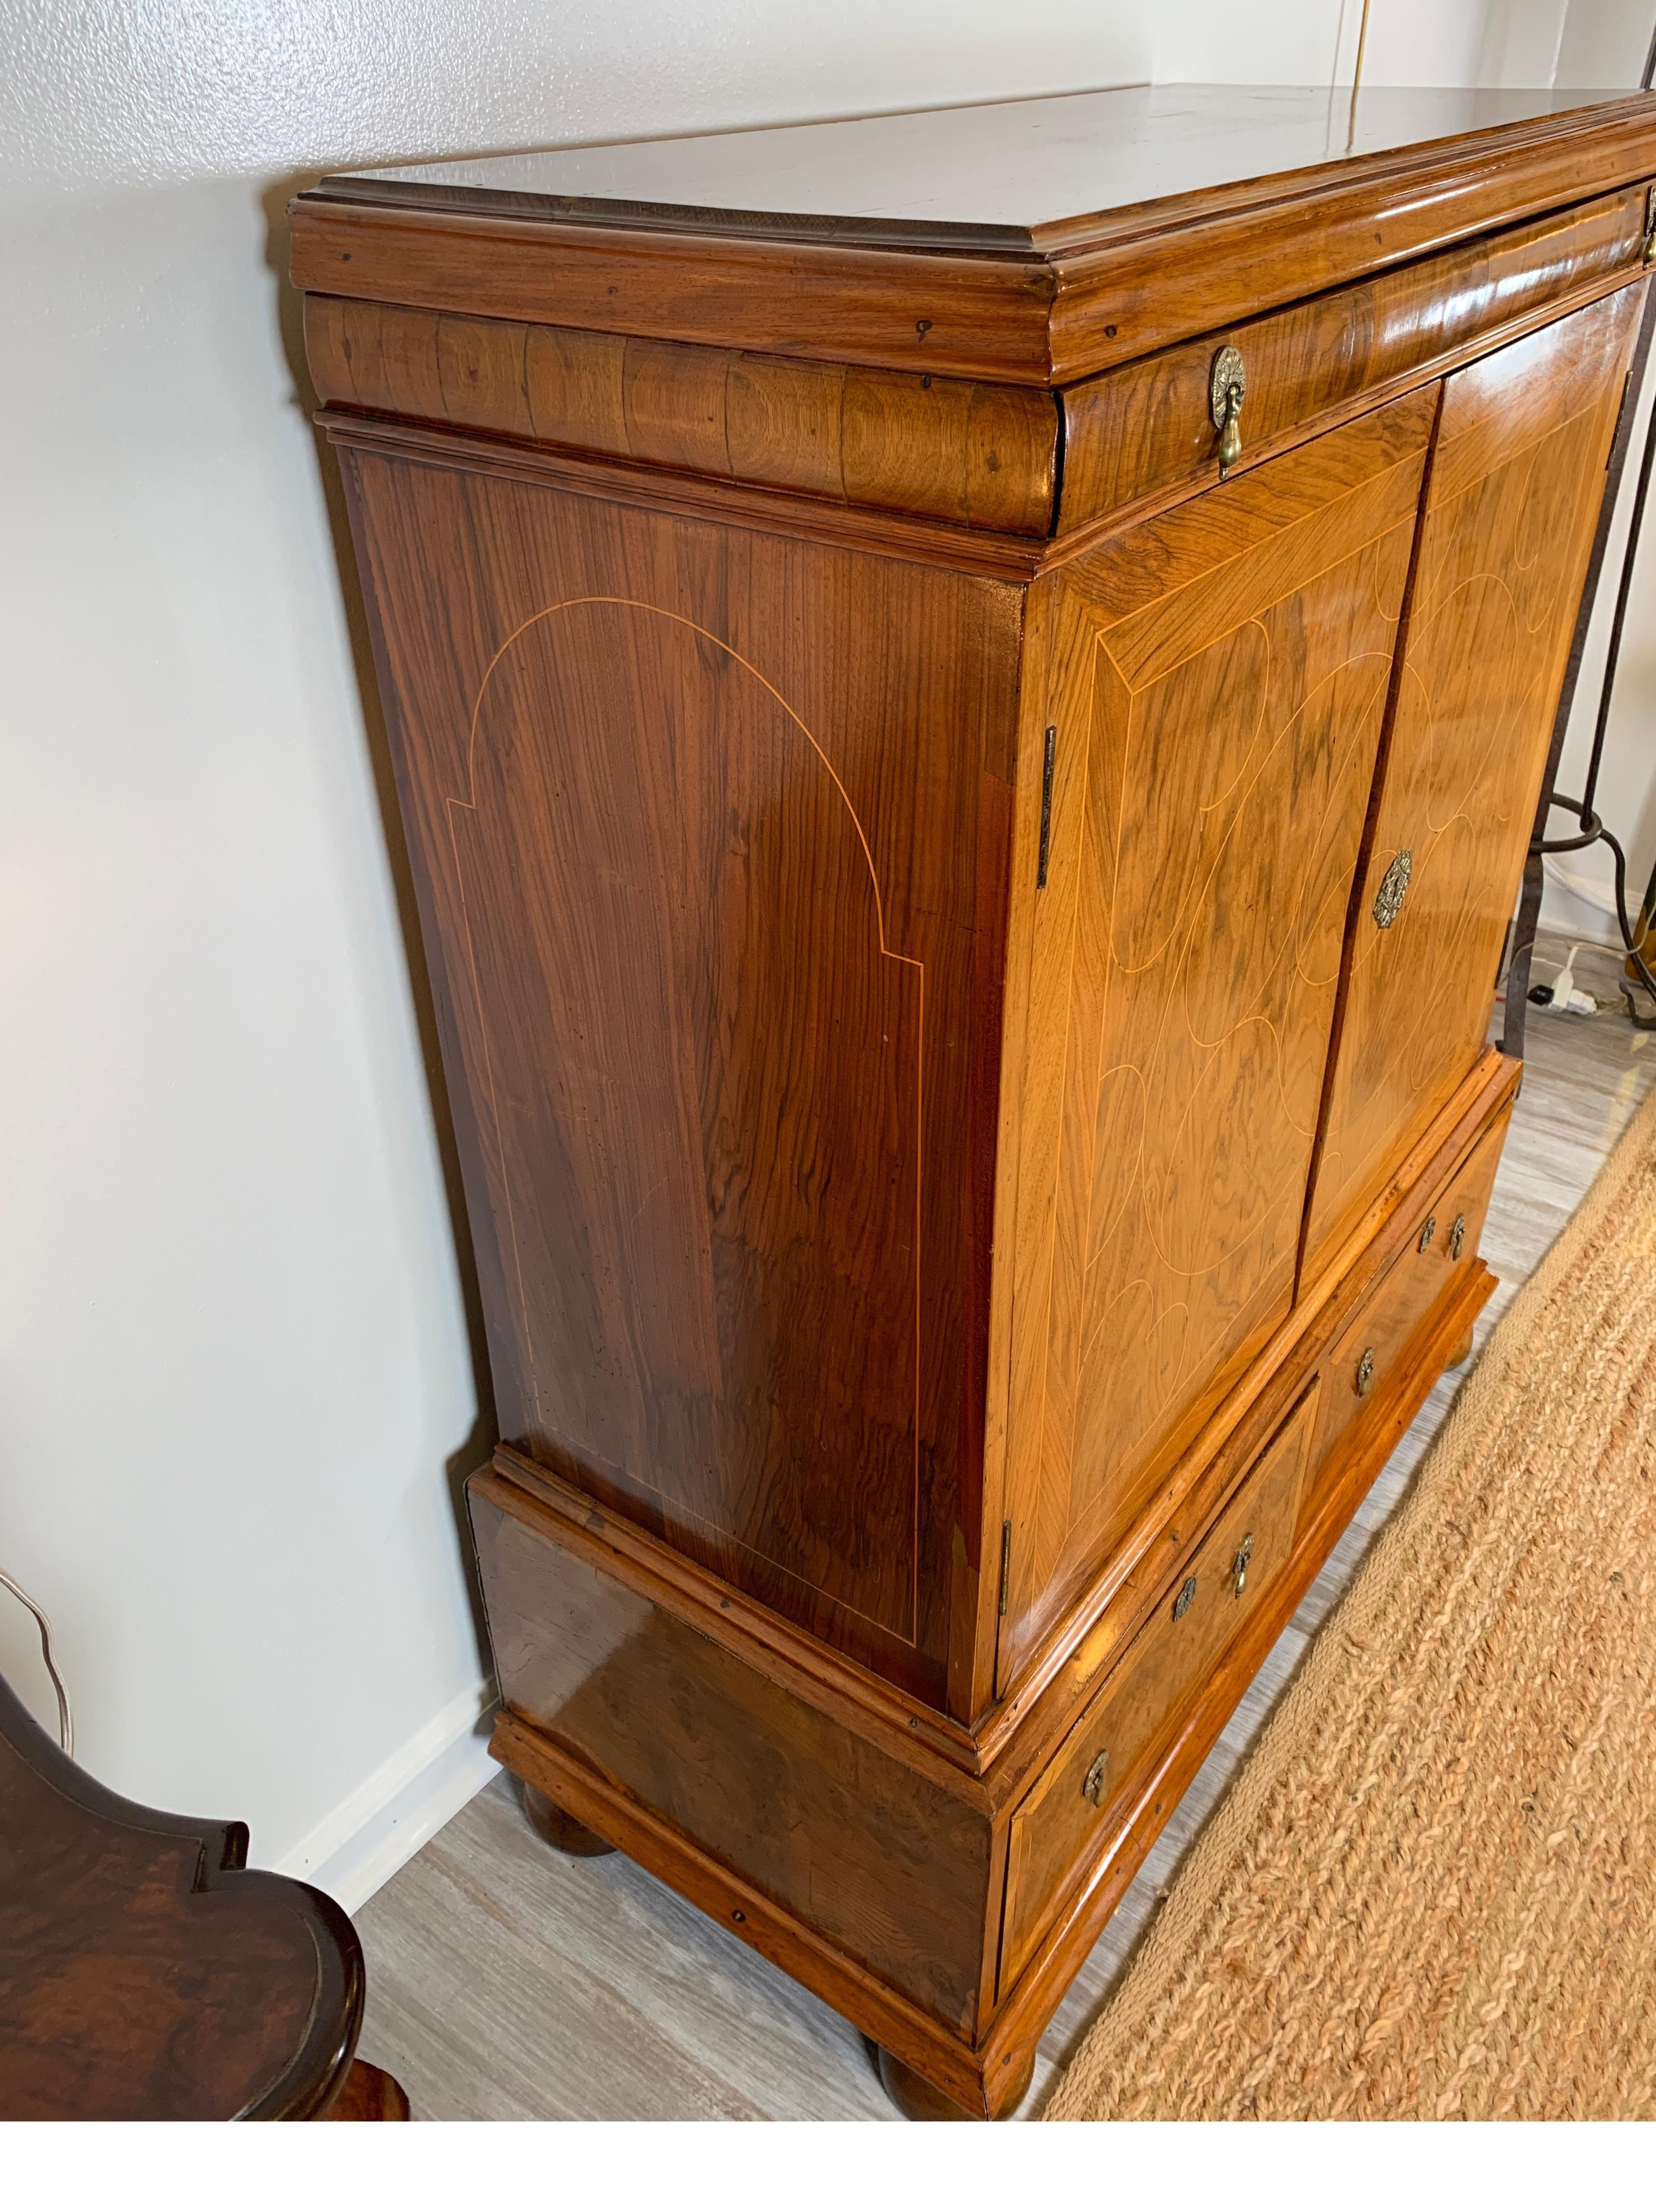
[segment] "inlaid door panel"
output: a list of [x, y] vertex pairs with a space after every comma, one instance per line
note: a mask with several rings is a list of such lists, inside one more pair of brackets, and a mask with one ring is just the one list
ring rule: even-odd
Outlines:
[[[971, 1482], [973, 1315], [992, 1195], [994, 1062], [973, 1040], [1003, 918], [998, 898], [978, 915], [979, 879], [1002, 880], [1017, 659], [1017, 595], [1009, 586], [622, 508], [520, 484], [365, 458], [356, 464], [405, 799], [435, 947], [503, 1432], [525, 1449], [819, 1635], [935, 1697], [945, 1678], [956, 1562], [978, 1535]], [[423, 541], [468, 544], [471, 599], [440, 598], [415, 550]]]
[[1247, 1358], [1288, 1309], [1336, 993], [1345, 916], [1373, 773], [1436, 389], [1410, 397], [1124, 535], [1041, 586], [1056, 764], [1047, 885], [1033, 890], [1032, 957], [1017, 1217], [1008, 1487], [1008, 1597], [996, 1676], [1004, 1686], [1040, 1629], [1108, 1549]]
[[1307, 1228], [1305, 1281], [1330, 1261], [1408, 1146], [1467, 1073], [1484, 1043], [1504, 936], [1517, 896], [1632, 341], [1641, 288], [1634, 286], [1559, 321], [1447, 379], [1433, 458], [1395, 716], [1387, 738], [1371, 845], [1354, 917], [1326, 1117]]

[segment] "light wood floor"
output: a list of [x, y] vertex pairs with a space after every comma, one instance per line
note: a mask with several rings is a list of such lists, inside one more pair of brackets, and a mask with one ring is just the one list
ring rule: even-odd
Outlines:
[[[435, 1837], [357, 1916], [368, 1963], [368, 2008], [360, 2050], [402, 2080], [417, 2119], [892, 2119], [861, 2035], [814, 1998], [621, 1856], [570, 1861], [552, 1853], [529, 1832], [503, 1775]], [[1528, 1062], [1482, 1248], [1502, 1282], [1477, 1326], [1480, 1344], [1573, 1210], [1656, 1074], [1656, 1036], [1640, 1036], [1617, 1012], [1586, 1018], [1531, 1010]], [[1149, 1857], [1044, 2038], [1024, 2117], [1033, 2116], [1155, 1908], [1156, 1900], [1313, 1634], [1403, 1492], [1453, 1398], [1459, 1374], [1442, 1379], [1307, 1596]], [[1612, 994], [1613, 963], [1590, 953], [1576, 963], [1577, 987]]]

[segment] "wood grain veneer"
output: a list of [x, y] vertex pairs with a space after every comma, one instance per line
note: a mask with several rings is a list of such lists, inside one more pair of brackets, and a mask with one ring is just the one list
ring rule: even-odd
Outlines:
[[975, 1731], [983, 1774], [1010, 1792], [1039, 1765], [1074, 1716], [1095, 1692], [1130, 1636], [1147, 1617], [1170, 1573], [1169, 1563], [1202, 1540], [1216, 1512], [1321, 1368], [1331, 1340], [1403, 1251], [1412, 1244], [1432, 1195], [1464, 1160], [1482, 1131], [1504, 1116], [1519, 1086], [1521, 1067], [1491, 1049], [1417, 1143], [1395, 1163], [1387, 1182], [1328, 1268], [1306, 1285], [1286, 1321], [1168, 1471], [1130, 1528], [1031, 1651], [1010, 1691], [995, 1705]]
[[[1519, 1069], [1481, 1042], [1642, 287], [1656, 102], [1495, 96], [1458, 136], [1414, 144], [1357, 118], [1348, 156], [1311, 143], [1300, 95], [1154, 93], [1084, 112], [1129, 121], [1108, 208], [1085, 207], [1061, 131], [1045, 176], [935, 164], [920, 216], [886, 172], [834, 182], [835, 146], [904, 144], [902, 131], [816, 142], [783, 206], [737, 204], [764, 149], [606, 150], [327, 183], [294, 213], [310, 361], [345, 477], [443, 1043], [504, 1441], [470, 1495], [504, 1697], [496, 1749], [538, 1793], [544, 1832], [625, 1849], [875, 2035], [905, 2110], [932, 2091], [980, 2114], [1012, 2102], [1063, 1987], [1284, 1619], [1491, 1287], [1475, 1242]], [[1221, 483], [1206, 380], [1223, 341], [1249, 362], [1241, 461]], [[1166, 1620], [1248, 1522], [1260, 1561], [1246, 1606]], [[1068, 125], [1065, 102], [1042, 115], [915, 127], [916, 149]], [[1106, 1717], [1120, 1757], [1099, 1808], [1081, 1805], [1075, 1762]], [[1416, 871], [1392, 927], [1373, 921], [1378, 886], [1405, 847]], [[1416, 1243], [1435, 1205], [1466, 1218], [1455, 1258]], [[1395, 97], [1389, 116], [1444, 117], [1437, 94]], [[1240, 150], [1296, 145], [1292, 171]]]
[[[974, 2040], [951, 2032], [935, 2013], [822, 1931], [814, 1911], [801, 1917], [709, 1848], [691, 1826], [663, 1816], [649, 1796], [625, 1785], [570, 1741], [568, 1722], [537, 1728], [508, 1707], [496, 1725], [494, 1749], [519, 1775], [710, 1913], [740, 1939], [817, 1989], [864, 2031], [969, 2112], [993, 2118], [1018, 2101], [1035, 2045], [1076, 1969], [1267, 1650], [1319, 1570], [1354, 1508], [1489, 1294], [1494, 1279], [1476, 1260], [1455, 1272], [1409, 1347], [1369, 1400], [1363, 1420], [1341, 1433], [1323, 1464], [1309, 1470], [1315, 1498], [1299, 1516], [1291, 1552], [1194, 1702], [1185, 1706], [1148, 1764], [1141, 1762], [1106, 1850], [1087, 1863], [1028, 1961], [993, 1995], [1014, 1804], [994, 1774], [976, 1802], [990, 1808], [991, 1877], [985, 1929], [983, 2026]], [[539, 1601], [513, 1613], [496, 1650], [515, 1667], [544, 1665], [543, 1649], [569, 1650], [552, 1632], [560, 1609], [549, 1586]], [[691, 1739], [679, 1753], [689, 1765], [672, 1787], [710, 1804], [702, 1743]], [[1306, 1399], [1280, 1438], [1295, 1489], [1302, 1480], [1298, 1454], [1315, 1400]], [[806, 1884], [822, 1832], [802, 1822], [794, 1836], [794, 1884]], [[472, 1478], [472, 1495], [525, 1518], [522, 1495], [486, 1476]], [[600, 1660], [618, 1674], [595, 1705], [607, 1705], [618, 1687], [624, 1709], [633, 1702], [624, 1686], [630, 1647], [624, 1640]], [[768, 1724], [799, 1748], [810, 1739], [773, 1704]], [[635, 1757], [671, 1765], [665, 1737]], [[747, 1702], [764, 1693], [752, 1682], [736, 1694]], [[714, 1668], [725, 1697], [734, 1676]], [[1171, 1602], [1178, 1570], [1160, 1594]]]
[[[498, 318], [1010, 382], [1066, 383], [1255, 312], [1408, 262], [1489, 230], [1647, 178], [1653, 171], [1652, 96], [1636, 95], [1558, 113], [1538, 114], [1432, 144], [1397, 146], [1158, 198], [1155, 130], [1147, 133], [1142, 186], [1123, 179], [1119, 205], [1026, 226], [1026, 240], [987, 253], [980, 241], [955, 246], [946, 222], [927, 234], [928, 249], [820, 241], [820, 227], [780, 237], [769, 210], [747, 225], [693, 218], [679, 229], [537, 213], [507, 217], [460, 193], [435, 206], [372, 179], [332, 180], [295, 204], [292, 277], [303, 290]], [[1257, 96], [1237, 88], [1232, 109]]]
[[1064, 393], [1065, 457], [1059, 529], [1067, 533], [1172, 489], [1218, 480], [1215, 439], [1208, 408], [1210, 366], [1219, 344], [1239, 346], [1247, 365], [1244, 461], [1266, 457], [1329, 422], [1497, 343], [1607, 284], [1624, 283], [1640, 268], [1647, 215], [1645, 191], [1635, 189], [1604, 197], [1257, 319], [1215, 330], [1198, 341], [1068, 387]]
[[[1444, 1303], [1452, 1283], [1477, 1267], [1476, 1256], [1510, 1118], [1510, 1104], [1479, 1137], [1465, 1161], [1445, 1186], [1416, 1203], [1418, 1227], [1330, 1347], [1324, 1362], [1325, 1386], [1319, 1410], [1313, 1458], [1325, 1482], [1328, 1470], [1339, 1465], [1343, 1439], [1366, 1419], [1370, 1395], [1387, 1396], [1393, 1369], [1409, 1357], [1423, 1319]], [[1306, 1510], [1316, 1510], [1317, 1498], [1308, 1494]]]
[[[1470, 1066], [1482, 1044], [1508, 920], [1516, 899], [1572, 629], [1559, 615], [1578, 603], [1636, 321], [1637, 294], [1625, 289], [1447, 379], [1421, 538], [1418, 574], [1397, 697], [1361, 881], [1354, 896], [1339, 1048], [1334, 1059], [1306, 1237], [1307, 1264], [1313, 1269], [1359, 1212], [1386, 1164]], [[1374, 914], [1382, 880], [1404, 850], [1413, 869], [1396, 921], [1381, 928]]]
[[959, 1774], [927, 1775], [838, 1726], [831, 1717], [709, 1641], [683, 1617], [618, 1583], [558, 1544], [559, 1522], [514, 1486], [487, 1474], [471, 1483], [471, 1511], [489, 1593], [490, 1626], [509, 1709], [679, 1829], [923, 2007], [970, 2035], [975, 2027], [989, 1869], [990, 1821], [983, 1790]]
[[[362, 453], [349, 477], [374, 573], [388, 712], [455, 1090], [471, 1103], [460, 1130], [503, 1431], [838, 1648], [941, 1702], [959, 1564], [979, 1554], [971, 1466], [982, 1401], [965, 1389], [992, 1193], [993, 1052], [974, 1057], [1003, 918], [978, 902], [1004, 877], [1019, 608], [1009, 587]], [[478, 549], [466, 627], [419, 549], [460, 536]], [[823, 1362], [840, 1360], [856, 1388], [824, 1395]], [[893, 695], [892, 653], [909, 664]]]
[[1058, 423], [1051, 399], [1026, 388], [780, 357], [313, 296], [306, 303], [306, 344], [318, 392], [324, 403], [497, 432], [521, 440], [675, 468], [721, 480], [790, 489], [843, 503], [928, 515], [971, 528], [1044, 536], [1051, 522]]
[[1135, 1789], [1163, 1736], [1179, 1723], [1190, 1702], [1288, 1565], [1317, 1417], [1319, 1385], [1314, 1382], [1201, 1544], [1180, 1561], [1180, 1577], [1110, 1672], [1104, 1686], [1043, 1770], [1012, 1817], [997, 1978], [1008, 1990], [1032, 1954], [1062, 1891], [1106, 1845], [1133, 1807]]
[[996, 1685], [1007, 1687], [1027, 1651], [1289, 1308], [1349, 895], [1380, 731], [1436, 394], [1409, 397], [1122, 538], [1054, 578], [1042, 714], [1057, 732], [1047, 881], [1020, 878], [1013, 927], [1034, 976], [1019, 1082], [1022, 1100], [1015, 1229], [1010, 1459], [1004, 1497], [1014, 1561]]

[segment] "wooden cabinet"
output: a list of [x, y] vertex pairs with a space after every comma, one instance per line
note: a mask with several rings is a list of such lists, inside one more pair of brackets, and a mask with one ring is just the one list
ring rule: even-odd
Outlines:
[[1470, 95], [1383, 94], [1360, 103], [1349, 153], [1327, 154], [1324, 95], [1183, 88], [327, 179], [293, 210], [310, 367], [344, 471], [441, 1038], [503, 1442], [470, 1495], [503, 1701], [497, 1753], [571, 1822], [627, 1850], [853, 2017], [888, 2053], [887, 2076], [992, 2114], [1014, 2102], [1043, 2024], [1263, 1654], [1490, 1288], [1475, 1247], [1517, 1074], [1483, 1040], [1641, 299], [1656, 105], [1515, 95], [1493, 124]]

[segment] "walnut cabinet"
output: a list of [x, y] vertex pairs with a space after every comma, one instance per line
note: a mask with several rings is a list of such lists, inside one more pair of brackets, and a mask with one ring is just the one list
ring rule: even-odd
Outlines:
[[864, 2028], [904, 2107], [995, 2115], [1018, 2099], [1044, 2023], [1251, 1675], [1491, 1289], [1477, 1240], [1519, 1071], [1484, 1041], [1643, 303], [1656, 109], [1644, 96], [1368, 94], [1330, 137], [1327, 95], [1180, 88], [327, 179], [292, 210], [310, 370], [344, 477], [441, 1037], [503, 1441], [469, 1491], [502, 1699], [495, 1747], [559, 1840], [624, 1849]]

